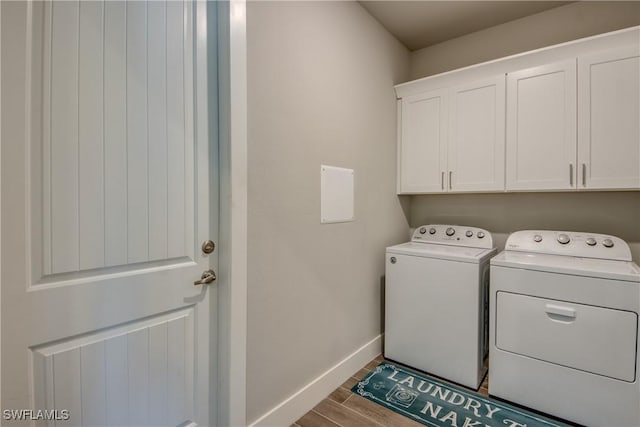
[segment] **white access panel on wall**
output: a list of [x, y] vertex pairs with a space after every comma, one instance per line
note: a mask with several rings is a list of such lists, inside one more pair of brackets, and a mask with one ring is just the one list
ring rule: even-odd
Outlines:
[[593, 189], [623, 189], [640, 188], [640, 50], [637, 45], [609, 50], [578, 58], [578, 154], [579, 180], [578, 188]]
[[507, 74], [506, 190], [566, 190], [576, 188], [576, 59], [531, 68]]
[[352, 169], [321, 165], [321, 223], [327, 223], [348, 222], [354, 220], [354, 170]]

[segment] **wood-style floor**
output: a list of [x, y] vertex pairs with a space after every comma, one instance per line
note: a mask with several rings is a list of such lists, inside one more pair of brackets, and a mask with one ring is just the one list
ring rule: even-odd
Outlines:
[[[366, 365], [335, 390], [326, 398], [292, 425], [292, 427], [317, 427], [321, 426], [356, 427], [370, 426], [375, 427], [385, 426], [392, 427], [424, 427], [423, 425], [357, 395], [351, 392], [350, 389], [380, 363], [385, 359], [380, 355]], [[488, 397], [488, 374], [484, 380], [478, 393]]]

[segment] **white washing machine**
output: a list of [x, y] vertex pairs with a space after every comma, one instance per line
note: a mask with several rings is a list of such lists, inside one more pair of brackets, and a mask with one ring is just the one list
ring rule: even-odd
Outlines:
[[589, 426], [640, 426], [640, 387], [638, 377], [640, 358], [638, 351], [638, 314], [640, 310], [640, 268], [632, 262], [629, 247], [623, 240], [612, 236], [589, 233], [546, 231], [518, 231], [509, 236], [504, 251], [491, 260], [489, 394], [562, 418]]
[[484, 360], [487, 353], [488, 333], [488, 288], [489, 258], [496, 253], [490, 232], [478, 228], [450, 225], [424, 225], [416, 229], [410, 242], [386, 248], [385, 325], [385, 357], [409, 366], [475, 389], [479, 386], [486, 372]]

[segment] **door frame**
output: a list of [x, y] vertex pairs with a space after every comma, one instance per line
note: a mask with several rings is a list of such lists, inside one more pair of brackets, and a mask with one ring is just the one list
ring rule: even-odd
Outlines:
[[[2, 95], [2, 35], [1, 27], [2, 23], [2, 8], [0, 5], [0, 238], [2, 235], [2, 180], [1, 181], [2, 171], [1, 167], [2, 163], [2, 122], [2, 101], [1, 103]], [[2, 245], [0, 239], [0, 385], [2, 384], [2, 343], [1, 337], [2, 323], [1, 321], [2, 317], [1, 309], [2, 305], [2, 283], [1, 279], [2, 275]], [[2, 400], [2, 388], [0, 387], [0, 403]]]
[[247, 69], [246, 46], [246, 0], [232, 0], [207, 3], [216, 5], [218, 42], [217, 46], [218, 112], [219, 176], [220, 183], [219, 232], [220, 247], [219, 260], [218, 305], [216, 312], [218, 316], [218, 389], [216, 394], [218, 402], [218, 425], [246, 426], [246, 360], [247, 338], [247, 166], [248, 162], [247, 141]]
[[[246, 0], [232, 0], [228, 2], [209, 2], [198, 0], [196, 7], [212, 7], [207, 14], [218, 22], [207, 24], [207, 19], [197, 19], [197, 48], [200, 53], [217, 52], [216, 64], [218, 85], [211, 85], [210, 89], [218, 91], [218, 109], [214, 111], [218, 116], [217, 140], [218, 150], [213, 146], [211, 160], [213, 167], [218, 166], [219, 196], [213, 203], [219, 205], [219, 221], [213, 227], [219, 227], [220, 253], [217, 307], [213, 308], [218, 317], [217, 325], [219, 330], [211, 332], [218, 335], [217, 358], [218, 378], [212, 380], [211, 385], [220, 385], [211, 394], [217, 401], [218, 413], [217, 418], [218, 425], [246, 425], [246, 348], [247, 326], [247, 144], [246, 57]], [[217, 32], [217, 46], [207, 46], [207, 28]], [[207, 79], [197, 81], [198, 89], [206, 86]], [[0, 236], [2, 232], [1, 211], [1, 181], [0, 177]], [[2, 74], [0, 30], [0, 82]], [[0, 282], [0, 311], [2, 298], [2, 287]], [[0, 104], [0, 140], [2, 126]], [[0, 26], [1, 30], [2, 9], [0, 6]], [[1, 343], [0, 339], [0, 367], [1, 363]]]

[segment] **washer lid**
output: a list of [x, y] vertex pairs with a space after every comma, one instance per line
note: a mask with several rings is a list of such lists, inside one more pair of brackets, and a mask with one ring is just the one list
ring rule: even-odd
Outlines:
[[387, 254], [394, 254], [415, 256], [455, 261], [473, 263], [480, 263], [497, 252], [495, 248], [489, 249], [459, 246], [452, 246], [440, 244], [432, 244], [424, 243], [409, 242], [386, 248]]
[[635, 282], [640, 282], [640, 267], [635, 262], [570, 256], [533, 253], [513, 251], [506, 250], [492, 258], [490, 262], [492, 267], [496, 266], [538, 271], [574, 275]]

